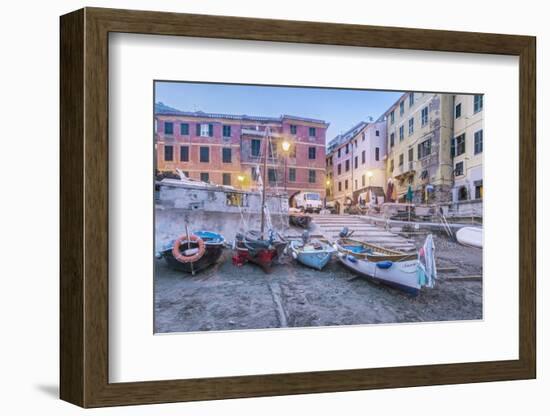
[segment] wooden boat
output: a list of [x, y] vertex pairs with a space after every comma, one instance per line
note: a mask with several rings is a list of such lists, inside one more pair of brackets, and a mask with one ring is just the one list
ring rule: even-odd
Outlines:
[[247, 262], [251, 262], [261, 266], [266, 273], [270, 272], [274, 261], [282, 254], [288, 242], [277, 232], [271, 228], [270, 215], [266, 205], [266, 195], [268, 146], [270, 142], [270, 131], [268, 126], [265, 132], [264, 142], [263, 163], [263, 178], [259, 174], [261, 194], [262, 197], [261, 202], [260, 213], [261, 217], [260, 230], [249, 230], [244, 233], [237, 233], [234, 245], [235, 253], [232, 259], [234, 265], [241, 266]]
[[483, 248], [483, 229], [480, 227], [464, 227], [459, 229], [456, 233], [456, 238], [459, 243], [465, 245], [479, 248]]
[[[201, 231], [196, 231], [191, 234], [187, 233], [182, 236], [178, 239], [172, 241], [165, 245], [161, 251], [157, 254], [157, 258], [164, 258], [167, 264], [174, 269], [185, 272], [194, 274], [203, 270], [217, 262], [223, 252], [225, 241], [224, 237], [220, 234], [210, 231], [199, 230]], [[176, 243], [178, 247], [175, 247]]]
[[232, 259], [234, 265], [241, 266], [247, 262], [251, 262], [260, 266], [266, 273], [270, 272], [274, 261], [282, 254], [287, 244], [283, 237], [272, 231], [268, 232], [268, 239], [261, 238], [261, 231], [251, 230], [244, 234], [239, 232], [236, 236], [235, 245], [236, 252]]
[[433, 238], [429, 234], [425, 243], [418, 253], [406, 253], [355, 240], [345, 236], [337, 240], [334, 245], [339, 260], [344, 266], [360, 275], [391, 286], [404, 291], [413, 295], [417, 295], [423, 286], [434, 287], [436, 274]]
[[293, 258], [304, 265], [321, 271], [329, 262], [335, 250], [330, 244], [318, 240], [308, 241], [304, 241], [292, 240], [289, 245], [289, 249]]

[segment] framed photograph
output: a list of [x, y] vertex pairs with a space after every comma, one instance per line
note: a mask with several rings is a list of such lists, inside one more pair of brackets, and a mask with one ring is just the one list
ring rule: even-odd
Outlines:
[[61, 398], [83, 407], [93, 407], [524, 379], [536, 378], [536, 311], [535, 37], [91, 8], [61, 16], [61, 352]]

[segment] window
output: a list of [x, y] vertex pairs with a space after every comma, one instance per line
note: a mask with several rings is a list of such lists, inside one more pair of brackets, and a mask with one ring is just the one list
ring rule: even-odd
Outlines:
[[338, 182], [338, 191], [342, 191], [342, 183], [340, 182]]
[[181, 123], [180, 126], [180, 134], [183, 135], [189, 135], [189, 124], [187, 123]]
[[172, 135], [173, 133], [173, 123], [171, 122], [165, 122], [164, 125], [164, 133], [167, 135]]
[[268, 142], [268, 152], [269, 158], [277, 158], [277, 147], [276, 143], [274, 143]]
[[483, 150], [483, 130], [480, 130], [474, 133], [474, 154], [478, 154], [482, 152]]
[[362, 134], [362, 141], [365, 141], [366, 135], [364, 131]]
[[394, 168], [394, 161], [392, 158], [390, 161], [390, 173], [393, 172]]
[[366, 182], [366, 177], [364, 173], [362, 176], [362, 187], [364, 187]]
[[346, 154], [350, 153], [349, 152], [349, 143], [347, 143], [346, 146]]
[[200, 162], [207, 163], [209, 163], [209, 147], [200, 147]]
[[454, 172], [455, 176], [460, 176], [464, 174], [464, 162], [460, 161], [462, 162], [458, 162], [455, 166], [455, 170]]
[[412, 162], [413, 162], [414, 158], [414, 149], [412, 148], [411, 147], [408, 151], [408, 159], [409, 163]]
[[399, 128], [399, 139], [401, 142], [404, 138], [404, 127], [402, 124]]
[[275, 169], [271, 168], [269, 168], [268, 171], [268, 181], [271, 182], [276, 182], [277, 180], [277, 173]]
[[345, 170], [346, 172], [349, 171], [350, 167], [350, 161], [349, 159], [345, 161]]
[[291, 182], [295, 182], [296, 180], [296, 169], [294, 168], [289, 168], [289, 181]]
[[314, 170], [309, 170], [309, 174], [308, 177], [309, 183], [315, 183], [316, 181], [316, 171]]
[[459, 188], [458, 193], [458, 200], [460, 201], [467, 200], [468, 198], [468, 191], [466, 186], [463, 186]]
[[223, 130], [222, 128], [223, 136], [224, 137], [231, 137], [231, 126], [229, 125], [223, 125]]
[[341, 164], [340, 162], [337, 166], [337, 174], [340, 175], [341, 173]]
[[380, 160], [380, 151], [379, 147], [376, 147], [375, 150], [375, 160], [378, 161]]
[[166, 145], [164, 148], [164, 160], [167, 161], [173, 161], [173, 146], [169, 145]]
[[222, 176], [223, 185], [231, 185], [231, 174], [229, 173], [223, 173]]
[[418, 158], [419, 160], [430, 155], [431, 153], [431, 139], [429, 139], [419, 144], [418, 145]]
[[413, 134], [414, 132], [414, 118], [410, 118], [408, 122], [408, 134], [409, 136]]
[[251, 155], [257, 157], [260, 155], [260, 151], [261, 141], [258, 139], [252, 139], [251, 142]]
[[231, 163], [232, 161], [232, 149], [230, 148], [222, 148], [222, 162], [225, 163]]
[[403, 116], [404, 112], [404, 101], [401, 101], [399, 105], [400, 111], [400, 116]]
[[455, 119], [457, 119], [461, 117], [461, 103], [460, 103], [455, 106]]
[[392, 133], [390, 135], [390, 147], [393, 147], [395, 143], [395, 135], [396, 134]]
[[[289, 157], [292, 158], [296, 158], [296, 150], [297, 146], [295, 144], [291, 144], [289, 150]], [[332, 162], [332, 156], [331, 158], [331, 164]]]
[[355, 189], [358, 189], [358, 182], [356, 178], [354, 182], [355, 182]]
[[465, 134], [463, 134], [451, 140], [451, 157], [453, 157], [461, 155], [465, 153]]
[[341, 148], [339, 148], [337, 152], [337, 158], [340, 158], [341, 156]]
[[358, 156], [355, 156], [354, 160], [355, 164], [354, 162], [354, 168], [357, 169], [358, 167]]
[[206, 137], [212, 137], [213, 135], [213, 124], [197, 124], [196, 127], [196, 134], [197, 136]]
[[246, 194], [245, 194], [230, 192], [226, 193], [226, 204], [229, 206], [248, 206], [248, 198]]
[[310, 127], [309, 130], [309, 136], [312, 137], [316, 137], [316, 128], [312, 127]]
[[345, 183], [345, 190], [349, 189], [348, 188], [348, 181], [346, 178]]
[[380, 135], [380, 134], [379, 130], [376, 130], [375, 132], [375, 136], [379, 137]]
[[475, 193], [475, 199], [482, 199], [483, 197], [483, 184], [482, 180], [477, 180], [479, 181], [474, 181]]
[[256, 167], [251, 167], [251, 178], [253, 181], [257, 181], [258, 177], [258, 169], [257, 171]]
[[394, 124], [395, 120], [395, 112], [393, 109], [390, 114], [390, 123], [393, 124]]
[[412, 107], [414, 104], [414, 93], [411, 92], [409, 95], [409, 107]]
[[290, 133], [294, 135], [298, 134], [297, 133], [297, 126], [295, 125], [290, 125]]
[[200, 180], [203, 182], [209, 182], [209, 173], [205, 172], [201, 172], [200, 175]]
[[180, 149], [180, 161], [183, 162], [188, 162], [189, 160], [189, 147], [187, 146], [181, 146]]
[[362, 163], [363, 164], [367, 163], [366, 162], [366, 152], [367, 151], [363, 150], [361, 155]]
[[309, 147], [308, 156], [310, 160], [315, 159], [316, 159], [316, 148], [314, 147]]
[[423, 126], [427, 125], [428, 121], [428, 108], [427, 106], [423, 108], [421, 112], [421, 125]]
[[474, 113], [476, 113], [482, 110], [483, 108], [483, 95], [475, 95], [474, 98]]
[[403, 166], [404, 162], [404, 154], [400, 154], [399, 157], [399, 166]]

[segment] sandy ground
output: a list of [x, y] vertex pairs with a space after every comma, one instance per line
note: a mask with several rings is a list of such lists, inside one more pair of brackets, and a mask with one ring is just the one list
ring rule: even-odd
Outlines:
[[[231, 263], [231, 250], [226, 250], [218, 264], [194, 276], [171, 270], [163, 260], [157, 260], [155, 286], [155, 332], [176, 332], [255, 329], [266, 328], [323, 326], [482, 319], [482, 280], [455, 280], [447, 277], [480, 275], [482, 271], [482, 250], [469, 248], [436, 236], [435, 240], [437, 264], [442, 268], [456, 268], [456, 271], [442, 271], [435, 289], [425, 289], [416, 297], [411, 297], [396, 290], [355, 275], [340, 265], [335, 258], [321, 273], [298, 264], [289, 256], [284, 257], [270, 274], [264, 274], [259, 267], [252, 264], [236, 267]], [[424, 237], [417, 237], [416, 241], [419, 246]]]

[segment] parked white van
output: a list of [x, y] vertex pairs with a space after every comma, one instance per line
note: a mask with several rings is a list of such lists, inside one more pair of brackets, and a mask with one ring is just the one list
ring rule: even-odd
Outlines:
[[323, 202], [319, 193], [311, 192], [300, 192], [294, 196], [295, 207], [306, 212], [314, 212], [319, 213], [323, 206]]

